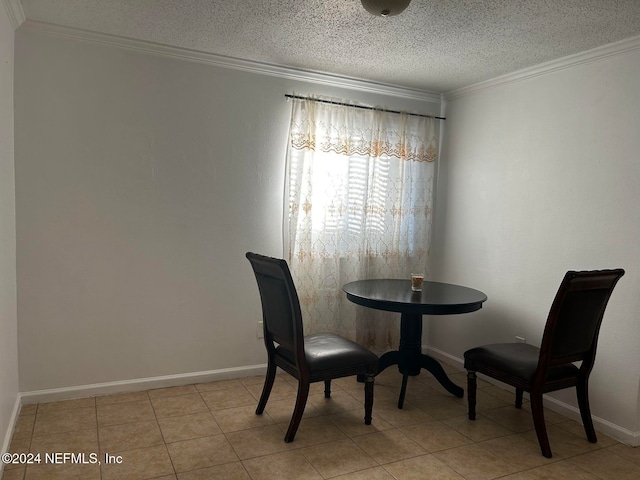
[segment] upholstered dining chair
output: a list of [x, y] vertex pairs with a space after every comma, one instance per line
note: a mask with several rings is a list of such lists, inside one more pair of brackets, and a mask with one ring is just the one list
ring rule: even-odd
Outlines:
[[[522, 408], [523, 392], [529, 392], [534, 425], [542, 455], [550, 459], [552, 455], [546, 430], [543, 408], [543, 393], [576, 386], [579, 409], [587, 438], [592, 443], [598, 442], [590, 412], [588, 393], [588, 379], [594, 365], [598, 335], [605, 309], [616, 283], [625, 273], [623, 269], [590, 271], [570, 271], [566, 273], [553, 302], [546, 323], [540, 348], [524, 343], [507, 343], [482, 346], [468, 350], [464, 355], [464, 366], [467, 371], [469, 419], [476, 420], [476, 371], [515, 387], [515, 408]], [[573, 362], [582, 362], [577, 367]]]
[[262, 304], [264, 339], [268, 356], [267, 371], [263, 390], [256, 409], [256, 415], [262, 415], [275, 380], [277, 366], [298, 380], [297, 396], [291, 420], [284, 439], [288, 443], [293, 441], [303, 415], [311, 383], [324, 380], [324, 393], [326, 398], [330, 398], [331, 390], [331, 379], [356, 375], [364, 379], [365, 413], [365, 424], [371, 424], [373, 400], [374, 377], [377, 372], [378, 358], [373, 352], [343, 337], [330, 333], [320, 333], [304, 336], [301, 311], [298, 296], [286, 261], [249, 252], [245, 255], [251, 264], [257, 281]]

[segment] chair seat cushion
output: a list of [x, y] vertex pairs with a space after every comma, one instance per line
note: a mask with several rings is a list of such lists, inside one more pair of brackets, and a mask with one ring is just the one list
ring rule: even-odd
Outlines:
[[[305, 355], [311, 374], [327, 370], [333, 370], [345, 367], [349, 367], [356, 368], [361, 365], [365, 370], [367, 366], [375, 370], [377, 368], [378, 358], [374, 353], [358, 344], [343, 337], [329, 333], [320, 333], [304, 337]], [[294, 353], [280, 346], [276, 350], [277, 354], [281, 355], [289, 362], [295, 364]]]
[[[483, 372], [483, 367], [514, 377], [527, 383], [532, 383], [536, 373], [540, 352], [540, 348], [524, 343], [503, 343], [482, 346], [471, 349], [464, 353], [465, 364], [464, 365], [467, 370]], [[550, 381], [565, 378], [575, 377], [579, 370], [574, 364], [566, 364], [551, 368], [546, 380]]]

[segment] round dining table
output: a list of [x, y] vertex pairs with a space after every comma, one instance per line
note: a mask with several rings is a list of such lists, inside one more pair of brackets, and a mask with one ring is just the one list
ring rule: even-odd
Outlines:
[[421, 368], [429, 371], [448, 392], [462, 399], [465, 391], [450, 380], [440, 363], [434, 358], [422, 352], [422, 315], [446, 315], [470, 313], [479, 310], [488, 298], [483, 292], [463, 286], [440, 282], [424, 281], [421, 291], [412, 291], [410, 279], [372, 279], [354, 281], [344, 285], [343, 289], [349, 301], [362, 306], [375, 309], [401, 313], [400, 340], [398, 350], [384, 353], [379, 359], [378, 374], [393, 365], [397, 365], [403, 377], [401, 390], [398, 402], [398, 409], [403, 407], [408, 377], [419, 375]]

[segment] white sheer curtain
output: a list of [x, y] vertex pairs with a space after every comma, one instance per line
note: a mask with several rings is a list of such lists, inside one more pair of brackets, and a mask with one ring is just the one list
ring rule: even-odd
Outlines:
[[379, 352], [398, 347], [399, 331], [396, 315], [355, 306], [348, 301], [341, 289], [348, 281], [371, 278], [409, 278], [411, 272], [428, 274], [434, 165], [437, 158], [438, 125], [435, 119], [295, 99], [293, 103], [287, 161], [288, 199], [287, 197], [289, 262], [300, 299], [306, 334], [322, 331], [337, 332]]

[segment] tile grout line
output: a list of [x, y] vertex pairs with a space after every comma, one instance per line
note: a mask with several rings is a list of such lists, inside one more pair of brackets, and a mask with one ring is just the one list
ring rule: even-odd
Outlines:
[[[209, 413], [212, 417], [213, 420], [220, 429], [221, 433], [232, 449], [244, 471], [249, 478], [253, 480], [250, 474], [239, 455], [236, 449], [227, 436], [226, 432], [224, 432], [218, 423], [209, 404], [205, 400], [202, 396], [202, 392], [196, 388], [197, 389], [201, 399], [206, 406]], [[246, 391], [253, 397], [251, 393], [241, 381], [241, 384]]]
[[146, 392], [153, 412], [156, 424], [160, 432], [163, 441], [163, 445], [168, 456], [173, 470], [173, 473], [176, 479], [178, 478], [178, 474], [176, 470], [174, 462], [169, 451], [165, 437], [159, 422], [153, 401], [148, 389]]
[[[100, 438], [100, 431], [98, 421], [98, 407], [97, 402], [95, 396], [94, 399], [95, 418], [96, 424], [96, 433], [98, 449], [98, 453], [99, 459], [101, 455]], [[99, 473], [99, 476], [100, 480], [103, 480], [103, 477], [102, 464], [100, 464], [98, 469]]]

